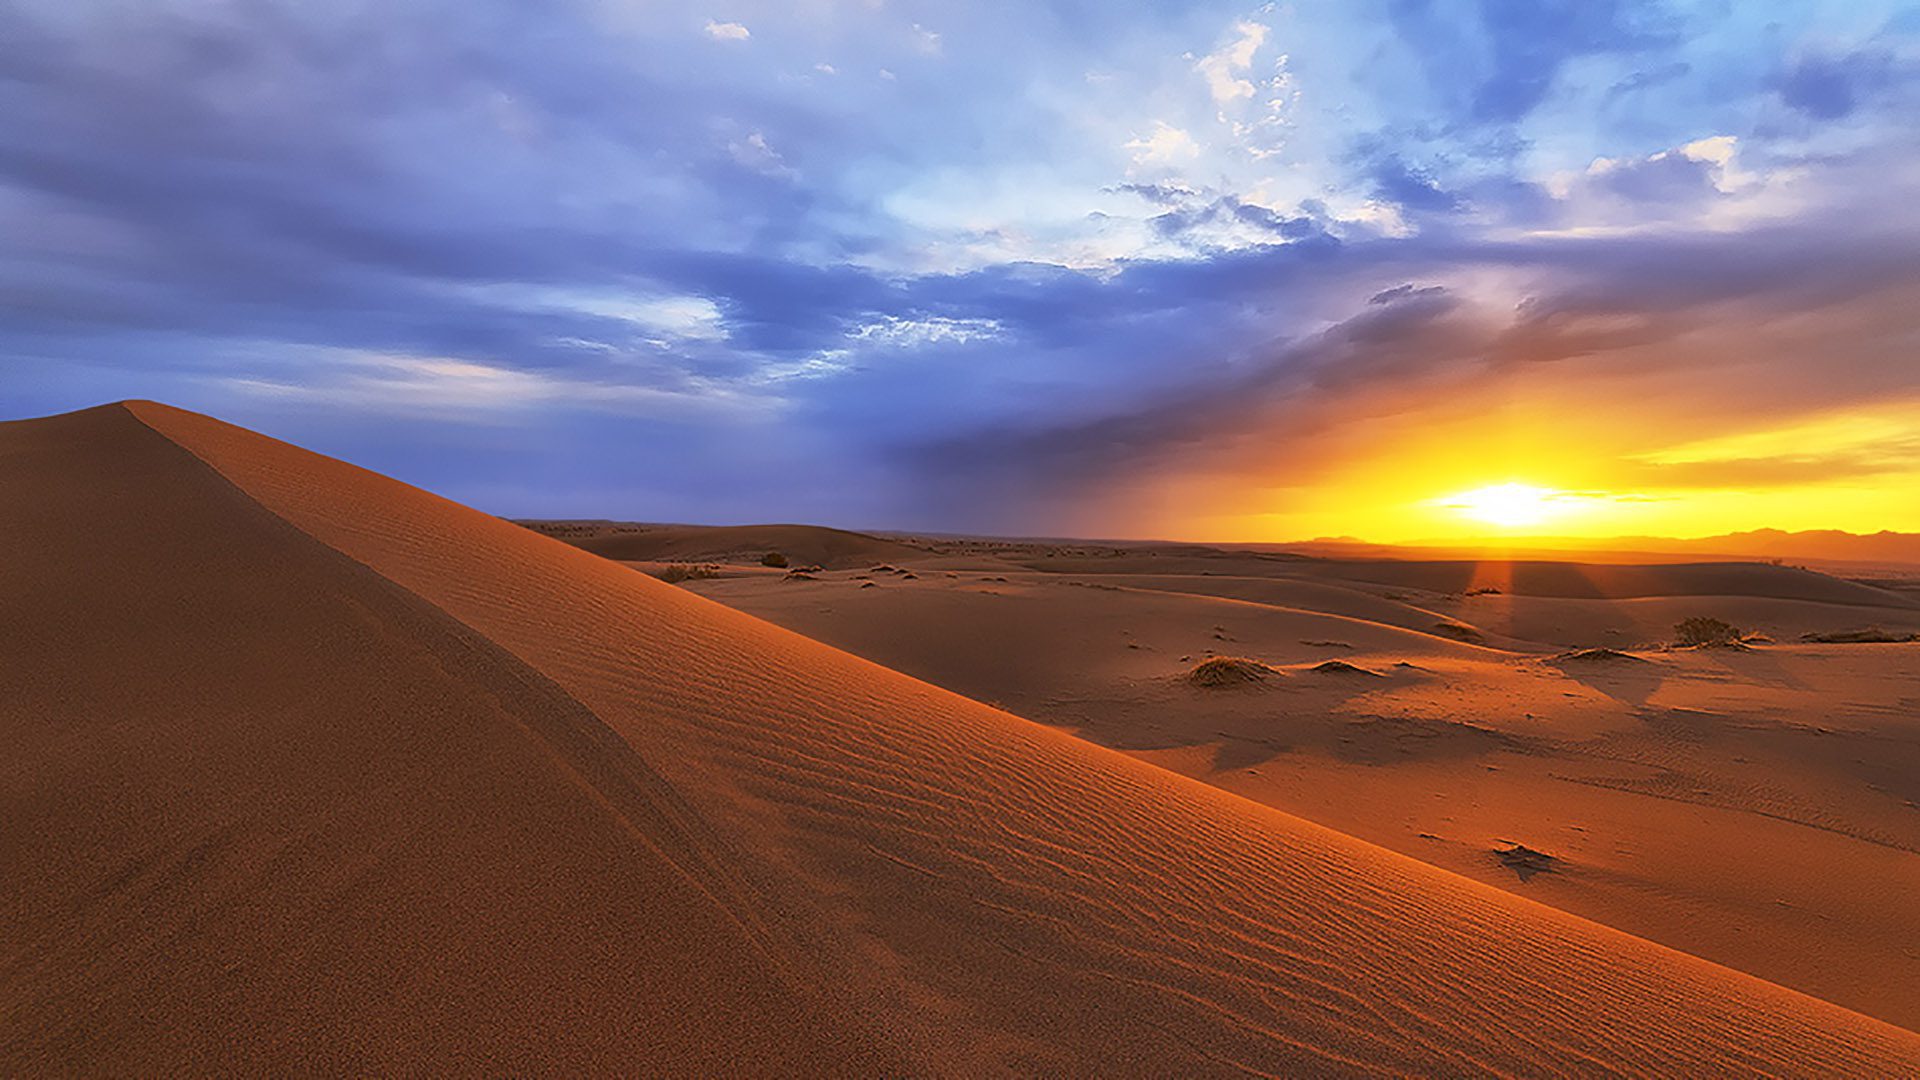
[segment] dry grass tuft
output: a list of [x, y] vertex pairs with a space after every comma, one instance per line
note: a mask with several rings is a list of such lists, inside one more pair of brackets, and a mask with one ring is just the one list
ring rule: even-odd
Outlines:
[[1347, 675], [1358, 675], [1378, 678], [1383, 676], [1378, 672], [1338, 659], [1325, 661], [1315, 666], [1310, 670], [1321, 673]]
[[1646, 662], [1642, 658], [1622, 651], [1609, 648], [1585, 648], [1560, 653], [1550, 658], [1552, 662], [1561, 663], [1573, 662], [1584, 663]]
[[1684, 646], [1723, 645], [1738, 643], [1743, 632], [1737, 627], [1720, 619], [1700, 616], [1683, 619], [1674, 626], [1677, 643]]
[[1272, 668], [1258, 661], [1240, 657], [1219, 656], [1207, 659], [1192, 668], [1186, 677], [1193, 685], [1211, 688], [1256, 685], [1277, 674]]

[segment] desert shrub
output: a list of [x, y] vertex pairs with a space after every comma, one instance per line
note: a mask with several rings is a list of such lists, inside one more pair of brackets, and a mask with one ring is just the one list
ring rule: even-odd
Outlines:
[[653, 576], [665, 582], [672, 584], [689, 580], [718, 578], [719, 574], [718, 567], [708, 564], [670, 564], [654, 571]]
[[1192, 669], [1186, 677], [1194, 685], [1206, 687], [1239, 686], [1259, 683], [1275, 673], [1271, 667], [1257, 661], [1245, 658], [1224, 656], [1207, 659]]
[[777, 568], [786, 568], [789, 564], [789, 560], [784, 554], [776, 551], [770, 551], [762, 556], [761, 561], [762, 565]]
[[1723, 644], [1737, 642], [1741, 636], [1741, 630], [1727, 622], [1712, 617], [1696, 616], [1682, 620], [1675, 625], [1676, 638], [1679, 644], [1689, 646]]

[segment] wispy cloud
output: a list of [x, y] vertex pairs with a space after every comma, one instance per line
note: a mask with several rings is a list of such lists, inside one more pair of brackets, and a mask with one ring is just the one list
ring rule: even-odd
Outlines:
[[1155, 121], [1150, 132], [1133, 138], [1123, 144], [1123, 148], [1132, 152], [1135, 165], [1169, 165], [1193, 160], [1199, 156], [1201, 148], [1188, 132], [1163, 121]]
[[[537, 414], [558, 405], [636, 416], [683, 414], [690, 409], [705, 412], [752, 407], [752, 396], [736, 388], [704, 381], [673, 389], [652, 385], [583, 379], [569, 374], [520, 369], [456, 358], [346, 351], [305, 352], [308, 367], [295, 378], [267, 374], [217, 377], [218, 384], [247, 395], [386, 413], [435, 416], [467, 422], [491, 422]], [[275, 366], [288, 367], [284, 358]]]
[[1215, 103], [1223, 107], [1239, 100], [1252, 98], [1257, 91], [1255, 84], [1246, 76], [1251, 70], [1254, 58], [1266, 41], [1271, 29], [1267, 25], [1250, 20], [1241, 20], [1234, 25], [1232, 39], [1215, 51], [1195, 61], [1195, 68], [1203, 78]]

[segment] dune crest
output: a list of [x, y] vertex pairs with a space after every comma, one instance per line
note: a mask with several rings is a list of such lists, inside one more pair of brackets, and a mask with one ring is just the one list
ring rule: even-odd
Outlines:
[[4, 863], [15, 875], [0, 943], [0, 1066], [11, 1072], [201, 1069], [672, 1069], [717, 1072], [1560, 1074], [1585, 1071], [1897, 1074], [1920, 1066], [1920, 1036], [1487, 888], [918, 682], [536, 534], [379, 476], [188, 412], [137, 402], [0, 428], [6, 550], [33, 553], [3, 571], [11, 619], [44, 632], [6, 634], [0, 718], [18, 751], [4, 768]]

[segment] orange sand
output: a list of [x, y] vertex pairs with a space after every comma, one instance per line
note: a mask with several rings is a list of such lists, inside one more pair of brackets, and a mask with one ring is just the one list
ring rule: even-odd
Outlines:
[[6, 620], [0, 636], [0, 718], [13, 749], [0, 773], [0, 861], [9, 876], [0, 946], [0, 1072], [517, 1071], [1267, 1073], [1908, 1073], [1920, 1066], [1920, 1036], [1456, 876], [887, 670], [551, 540], [380, 477], [185, 412], [141, 403], [0, 427]]

